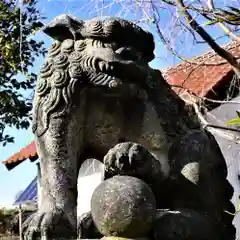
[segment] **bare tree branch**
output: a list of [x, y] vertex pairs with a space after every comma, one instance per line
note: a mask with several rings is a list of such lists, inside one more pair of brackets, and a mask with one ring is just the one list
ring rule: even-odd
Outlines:
[[240, 77], [240, 66], [239, 64], [232, 54], [227, 51], [219, 46], [213, 39], [197, 22], [186, 9], [182, 0], [176, 0], [176, 3], [180, 11], [190, 26], [204, 39], [217, 54], [223, 58], [228, 61], [228, 62], [232, 67], [235, 73]]
[[[222, 28], [225, 33], [229, 35], [230, 38], [234, 41], [236, 41], [240, 43], [240, 37], [236, 36], [228, 26], [222, 22], [218, 22], [219, 26]], [[215, 11], [215, 8], [213, 0], [207, 0], [207, 2], [208, 6], [211, 11]]]
[[[212, 12], [213, 11], [203, 8], [198, 8], [191, 5], [186, 5], [185, 8], [189, 10], [194, 10], [192, 11], [198, 12], [204, 14], [211, 14]], [[165, 3], [176, 7], [177, 5], [177, 3], [170, 0], [160, 0]]]
[[207, 128], [211, 133], [220, 137], [234, 142], [238, 144], [240, 144], [240, 138], [239, 134], [231, 133], [234, 132], [240, 133], [240, 131], [236, 129], [229, 128], [211, 124], [206, 120], [204, 115], [201, 112], [199, 108], [199, 107], [195, 101], [195, 99], [191, 97], [191, 94], [188, 99], [184, 99], [185, 102], [193, 106], [194, 109], [199, 119], [203, 126], [203, 128]]
[[184, 92], [188, 92], [186, 93], [190, 94], [199, 99], [199, 101], [206, 101], [214, 103], [225, 104], [240, 104], [240, 101], [228, 100], [216, 100], [205, 97], [202, 97], [191, 91], [187, 88], [181, 85], [178, 85], [170, 84], [171, 87], [184, 89]]
[[[227, 63], [229, 62], [225, 60], [216, 62], [207, 62], [203, 61], [199, 62], [194, 60], [195, 61], [191, 61], [190, 59], [183, 58], [185, 57], [179, 55], [171, 46], [170, 43], [165, 37], [159, 25], [160, 17], [159, 12], [156, 5], [154, 4], [152, 0], [150, 0], [151, 5], [153, 9], [153, 22], [155, 25], [157, 33], [159, 37], [162, 42], [166, 47], [168, 51], [172, 53], [173, 56], [175, 56], [181, 60], [190, 64], [198, 65], [211, 66], [217, 66], [222, 65]], [[185, 28], [187, 28], [190, 33], [192, 33], [193, 38], [195, 38], [195, 36], [193, 32], [183, 23], [181, 22], [182, 26], [183, 24]], [[172, 4], [172, 2], [163, 0], [165, 2], [170, 3]], [[147, 15], [148, 18], [151, 18], [149, 17], [151, 16]], [[173, 4], [175, 6], [177, 4]], [[214, 39], [211, 40], [215, 41]]]

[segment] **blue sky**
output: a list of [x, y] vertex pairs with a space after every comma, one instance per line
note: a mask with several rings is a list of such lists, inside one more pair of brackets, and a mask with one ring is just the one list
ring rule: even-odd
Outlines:
[[[22, 190], [24, 190], [31, 181], [36, 175], [37, 170], [36, 165], [28, 160], [9, 172], [2, 163], [0, 166], [0, 206], [11, 206], [17, 193]], [[45, 23], [52, 19], [56, 16], [63, 13], [70, 13], [82, 19], [89, 19], [98, 15], [94, 12], [94, 5], [89, 6], [89, 0], [39, 0], [38, 7], [46, 18]], [[15, 137], [15, 144], [9, 144], [5, 147], [0, 147], [0, 159], [1, 161], [6, 159], [19, 150], [31, 142], [34, 138], [31, 129], [25, 130], [7, 129], [7, 132]], [[162, 69], [170, 66], [180, 61], [170, 56], [172, 55], [165, 49], [161, 43], [156, 43], [156, 48], [155, 53], [157, 57], [152, 61], [151, 66], [155, 68]], [[207, 46], [203, 44], [194, 47], [185, 39], [183, 46], [181, 41], [176, 41], [176, 46], [179, 51], [184, 50], [184, 57], [191, 57], [199, 54], [207, 50]], [[39, 32], [36, 36], [37, 39], [44, 40], [46, 48], [50, 45], [52, 40], [47, 36]], [[110, 11], [106, 9], [103, 15], [114, 15], [120, 10], [119, 6], [113, 6]], [[43, 62], [43, 58], [38, 58], [34, 66], [34, 70], [37, 74]], [[134, 14], [129, 14], [126, 18], [133, 19], [138, 17]], [[219, 33], [219, 30], [210, 30], [216, 35]], [[162, 23], [167, 23], [167, 17]], [[157, 42], [158, 40], [156, 34], [154, 34]], [[227, 40], [222, 40], [222, 44]]]

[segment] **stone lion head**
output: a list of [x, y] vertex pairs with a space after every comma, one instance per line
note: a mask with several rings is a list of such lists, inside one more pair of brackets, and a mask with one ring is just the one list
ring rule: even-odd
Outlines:
[[[95, 18], [91, 20], [81, 21], [69, 15], [64, 14], [57, 17], [42, 30], [48, 35], [55, 40], [49, 49], [47, 57], [44, 65], [40, 70], [35, 93], [35, 113], [42, 111], [42, 121], [46, 123], [50, 113], [59, 103], [61, 98], [64, 101], [66, 106], [71, 102], [71, 97], [76, 88], [75, 85], [100, 87], [105, 88], [116, 88], [126, 82], [131, 81], [130, 77], [122, 67], [124, 62], [131, 62], [142, 65], [147, 65], [154, 57], [154, 42], [152, 34], [143, 30], [136, 25], [126, 20], [114, 17]], [[33, 118], [33, 131], [37, 131], [37, 113]], [[47, 127], [42, 127], [38, 135], [43, 134]]]

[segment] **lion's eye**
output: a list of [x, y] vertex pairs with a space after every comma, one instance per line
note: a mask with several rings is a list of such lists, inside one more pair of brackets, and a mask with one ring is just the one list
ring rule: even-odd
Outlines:
[[130, 60], [134, 61], [141, 60], [138, 58], [140, 58], [138, 54], [133, 48], [127, 47], [123, 47], [119, 48], [117, 51], [116, 49], [116, 53], [117, 53], [125, 60]]

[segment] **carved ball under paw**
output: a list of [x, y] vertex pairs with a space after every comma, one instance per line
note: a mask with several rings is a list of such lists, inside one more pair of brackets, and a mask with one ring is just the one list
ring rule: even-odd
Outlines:
[[127, 176], [115, 176], [102, 182], [95, 190], [92, 196], [91, 203], [91, 211], [93, 220], [99, 232], [105, 236], [113, 236], [130, 238], [139, 237], [149, 232], [153, 225], [153, 221], [155, 220], [156, 212], [156, 200], [151, 190], [147, 184], [138, 178]]
[[159, 179], [163, 176], [162, 170], [160, 162], [156, 159], [154, 157], [149, 151], [139, 144], [132, 142], [124, 142], [116, 145], [111, 149], [107, 153], [104, 158], [105, 170], [105, 175], [107, 179], [115, 175], [128, 175], [132, 176], [137, 177], [145, 181], [145, 180], [149, 178], [154, 179], [155, 177]]
[[32, 215], [24, 222], [23, 227], [23, 232], [24, 240], [34, 240], [38, 238], [43, 237], [54, 239], [69, 238], [67, 239], [76, 238], [76, 230], [69, 221], [68, 218], [67, 213], [65, 213], [61, 210], [55, 209], [50, 210], [52, 211], [46, 212], [37, 212]]

